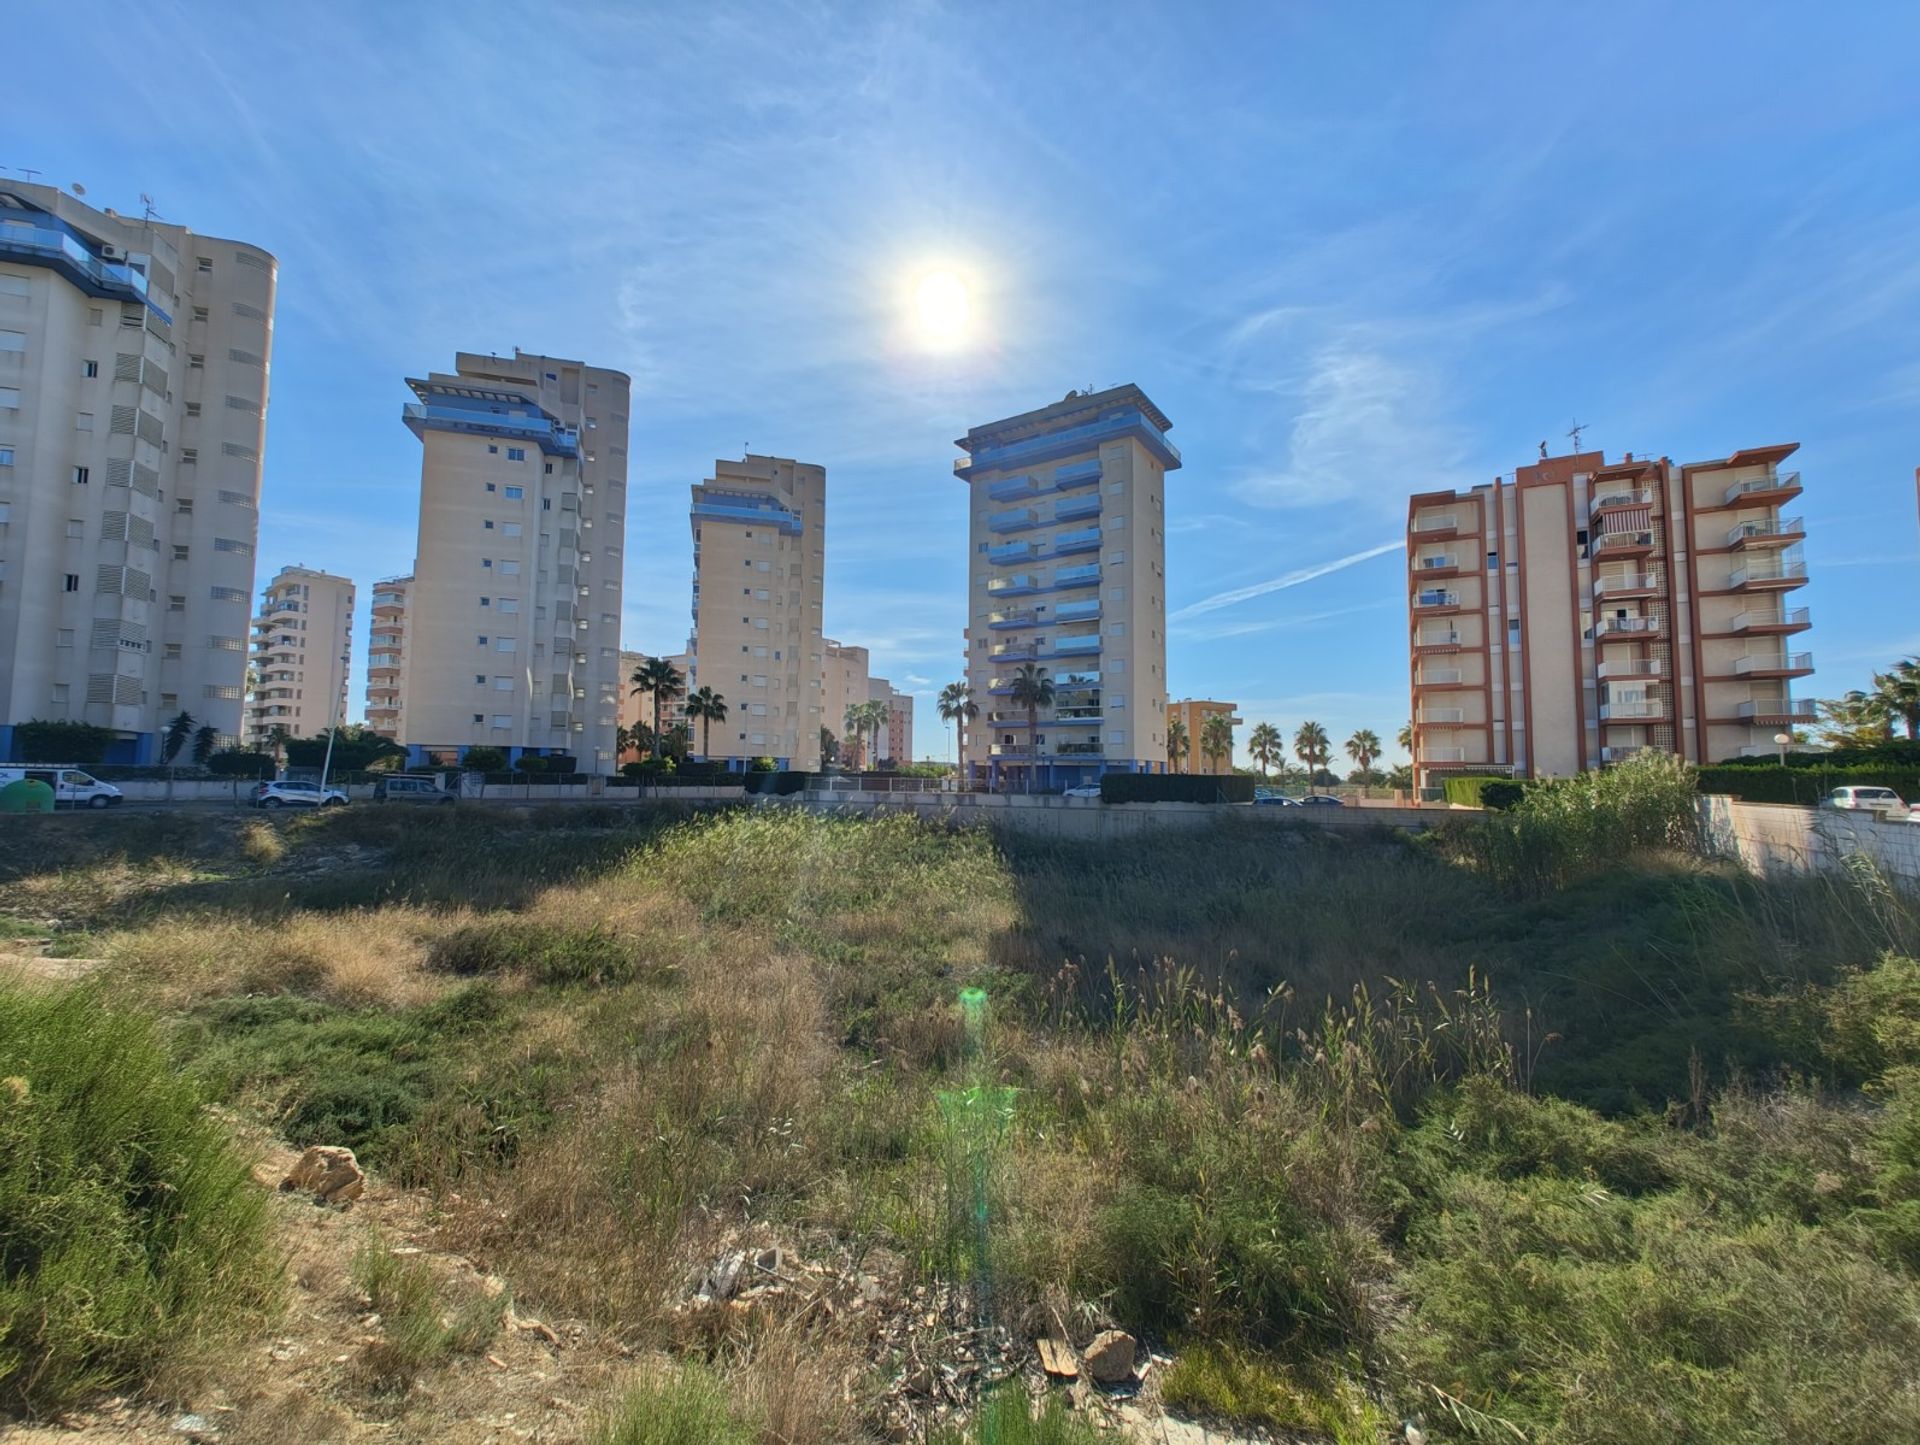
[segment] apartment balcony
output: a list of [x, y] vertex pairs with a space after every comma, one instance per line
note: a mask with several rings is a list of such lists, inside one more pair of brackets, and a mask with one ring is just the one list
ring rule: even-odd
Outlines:
[[405, 607], [403, 601], [384, 601], [376, 597], [372, 608], [373, 616], [377, 618], [398, 618], [404, 615]]
[[1054, 522], [1076, 521], [1098, 516], [1101, 510], [1101, 498], [1097, 495], [1066, 500], [1055, 503], [1053, 517]]
[[1035, 509], [1029, 507], [1012, 509], [988, 515], [988, 529], [997, 533], [1003, 533], [1029, 529], [1043, 525], [1042, 520]]
[[1460, 610], [1462, 605], [1460, 595], [1456, 592], [1446, 590], [1434, 589], [1417, 592], [1413, 598], [1413, 605], [1415, 609], [1428, 612], [1447, 612]]
[[1427, 767], [1463, 765], [1469, 761], [1466, 749], [1459, 747], [1444, 747], [1440, 748], [1424, 747], [1420, 750], [1418, 761], [1421, 765]]
[[991, 545], [986, 554], [989, 562], [996, 565], [1021, 562], [1032, 559], [1036, 554], [1033, 542], [1028, 540]]
[[1805, 607], [1787, 609], [1777, 608], [1752, 609], [1736, 615], [1730, 629], [1737, 633], [1752, 635], [1782, 635], [1805, 630], [1810, 627], [1809, 609]]
[[1102, 475], [1102, 465], [1098, 458], [1090, 458], [1085, 460], [1061, 464], [1054, 468], [1052, 481], [1055, 489], [1060, 490], [1098, 482]]
[[1746, 549], [1785, 547], [1805, 540], [1804, 519], [1795, 517], [1740, 522], [1734, 525], [1727, 534], [1727, 544], [1732, 547]]
[[1099, 757], [1104, 755], [1103, 745], [1098, 742], [1063, 742], [1055, 745], [1052, 751], [1056, 756], [1071, 757]]
[[1629, 597], [1644, 597], [1656, 595], [1660, 589], [1660, 579], [1653, 574], [1630, 573], [1617, 575], [1595, 576], [1593, 583], [1594, 599]]
[[1415, 691], [1439, 688], [1458, 688], [1464, 686], [1464, 671], [1460, 669], [1430, 669], [1424, 668], [1414, 677], [1412, 685]]
[[[171, 324], [172, 318], [149, 298], [147, 276], [130, 265], [104, 260], [77, 239], [63, 223], [52, 217], [46, 217], [44, 224], [11, 224], [0, 228], [0, 255], [32, 265], [44, 263], [52, 266], [90, 296], [140, 302]], [[31, 217], [34, 212], [12, 213]]]
[[1100, 707], [1066, 709], [1056, 708], [1052, 717], [1040, 719], [1039, 726], [1044, 727], [1069, 726], [1084, 727], [1098, 725], [1104, 721], [1104, 714]]
[[999, 759], [1027, 759], [1033, 756], [1034, 752], [1033, 746], [1025, 741], [1011, 744], [996, 743], [989, 746], [989, 756]]
[[1668, 751], [1645, 744], [1629, 744], [1627, 745], [1603, 745], [1600, 750], [1600, 761], [1604, 764], [1617, 764], [1644, 753]]
[[503, 392], [487, 397], [474, 394], [477, 389], [467, 388], [465, 393], [410, 379], [409, 384], [423, 400], [403, 405], [403, 422], [420, 438], [431, 429], [531, 442], [545, 454], [576, 458], [580, 454], [578, 429], [563, 426], [524, 397]]
[[1053, 544], [1053, 555], [1064, 555], [1098, 550], [1101, 545], [1101, 533], [1097, 526], [1074, 531], [1057, 534]]
[[1098, 563], [1055, 568], [1049, 590], [1065, 590], [1098, 585], [1101, 577], [1101, 569]]
[[1443, 516], [1415, 517], [1411, 529], [1414, 536], [1423, 541], [1434, 541], [1452, 538], [1460, 534], [1458, 515], [1448, 514]]
[[1018, 641], [998, 644], [989, 648], [988, 656], [996, 662], [1007, 662], [1034, 661], [1037, 657], [1036, 644], [1030, 641]]
[[1617, 557], [1650, 555], [1656, 548], [1655, 534], [1650, 530], [1637, 530], [1602, 534], [1593, 544], [1592, 552], [1596, 559]]
[[1737, 482], [1729, 487], [1723, 497], [1723, 505], [1756, 506], [1777, 504], [1799, 496], [1802, 491], [1800, 474], [1796, 472]]
[[1054, 640], [1050, 657], [1061, 657], [1082, 656], [1096, 654], [1101, 650], [1101, 640], [1096, 634], [1087, 636], [1061, 637]]
[[988, 496], [994, 501], [1018, 501], [1038, 495], [1043, 489], [1037, 478], [1029, 474], [1009, 478], [990, 484], [987, 490]]
[[1422, 708], [1415, 713], [1415, 721], [1422, 726], [1460, 726], [1467, 722], [1464, 708]]
[[1664, 634], [1666, 630], [1665, 618], [1660, 617], [1605, 617], [1597, 620], [1591, 631], [1595, 641], [1631, 640]]
[[1097, 620], [1101, 614], [1101, 604], [1098, 598], [1065, 602], [1056, 605], [1053, 614], [1054, 621], [1062, 623], [1081, 621]]
[[1023, 572], [1001, 577], [990, 578], [987, 584], [987, 591], [990, 596], [1014, 596], [1028, 594], [1039, 590], [1040, 585], [1036, 574]]
[[1456, 630], [1425, 630], [1415, 634], [1413, 641], [1413, 651], [1417, 654], [1457, 651], [1462, 645], [1462, 634]]
[[1596, 518], [1614, 512], [1639, 508], [1651, 508], [1655, 498], [1654, 489], [1646, 487], [1631, 488], [1609, 487], [1595, 492], [1590, 502], [1590, 515]]
[[1735, 589], [1752, 590], [1788, 590], [1805, 584], [1808, 575], [1804, 559], [1777, 557], [1766, 557], [1735, 569], [1728, 575], [1728, 586]]
[[1456, 555], [1444, 554], [1417, 558], [1413, 570], [1418, 575], [1424, 577], [1441, 577], [1458, 575], [1462, 570], [1460, 560]]
[[1736, 707], [1735, 716], [1738, 720], [1758, 726], [1790, 726], [1806, 724], [1816, 720], [1814, 701], [1809, 699], [1769, 698], [1742, 702]]
[[1664, 677], [1666, 673], [1666, 660], [1647, 656], [1603, 659], [1597, 666], [1597, 677], [1602, 680], [1651, 679]]
[[1000, 630], [1029, 627], [1035, 624], [1036, 614], [1029, 610], [1003, 610], [989, 613], [988, 623], [989, 629]]
[[1641, 723], [1663, 719], [1668, 715], [1665, 702], [1645, 700], [1634, 701], [1605, 702], [1599, 705], [1599, 718], [1604, 723]]
[[1735, 660], [1733, 676], [1741, 678], [1786, 679], [1810, 675], [1814, 669], [1810, 651], [1768, 656], [1744, 656]]

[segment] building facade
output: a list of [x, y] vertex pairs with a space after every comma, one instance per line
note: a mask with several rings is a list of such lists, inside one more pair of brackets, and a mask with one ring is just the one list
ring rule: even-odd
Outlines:
[[247, 707], [246, 744], [255, 748], [266, 746], [280, 731], [290, 738], [309, 738], [346, 721], [355, 593], [354, 584], [347, 578], [298, 566], [284, 567], [263, 590], [260, 608], [253, 622], [253, 684]]
[[[1107, 771], [1166, 770], [1165, 475], [1182, 464], [1165, 434], [1172, 424], [1136, 385], [1128, 384], [1088, 394], [1072, 393], [1058, 403], [972, 429], [956, 443], [969, 454], [953, 467], [970, 488], [967, 679], [980, 712], [967, 753], [970, 776], [989, 786], [1062, 787], [1090, 781]], [[1011, 701], [1015, 676], [1026, 665], [1045, 670], [1056, 694], [1029, 733], [1027, 711]]]
[[834, 738], [836, 760], [849, 768], [857, 762], [852, 737], [845, 721], [848, 707], [872, 700], [873, 688], [868, 648], [825, 638], [822, 689], [822, 725]]
[[[634, 693], [631, 678], [651, 655], [636, 651], [621, 651], [620, 656], [620, 686], [617, 722], [620, 729], [629, 730], [640, 724], [651, 730], [654, 722], [653, 700], [650, 694]], [[679, 697], [662, 701], [660, 716], [663, 731], [688, 724], [686, 709], [687, 692], [683, 691]], [[690, 677], [692, 664], [691, 651], [666, 656], [684, 678]], [[623, 763], [641, 760], [642, 751], [634, 747], [623, 747], [618, 760]], [[691, 747], [699, 747], [699, 729], [690, 729]]]
[[11, 756], [11, 725], [35, 719], [87, 722], [110, 730], [109, 763], [152, 763], [166, 722], [184, 710], [230, 743], [241, 737], [276, 280], [275, 258], [259, 247], [95, 209], [52, 187], [0, 181], [0, 757]]
[[887, 678], [868, 676], [868, 701], [886, 705], [888, 721], [886, 731], [876, 739], [877, 755], [872, 762], [902, 766], [912, 761], [912, 726], [913, 700], [911, 695], [898, 692]]
[[1415, 772], [1419, 786], [1434, 787], [1447, 772], [1509, 772], [1522, 777], [1564, 776], [1653, 748], [1701, 763], [1775, 752], [1775, 734], [1813, 721], [1812, 700], [1793, 698], [1790, 684], [1813, 671], [1810, 653], [1794, 650], [1793, 638], [1811, 626], [1806, 608], [1791, 606], [1792, 592], [1806, 582], [1803, 522], [1780, 511], [1802, 492], [1799, 474], [1780, 470], [1796, 443], [1745, 449], [1722, 459], [1684, 464], [1632, 456], [1610, 464], [1599, 451], [1541, 460], [1506, 478], [1465, 491], [1418, 494], [1409, 503], [1407, 542]]
[[414, 580], [411, 574], [388, 578], [375, 583], [372, 590], [365, 714], [367, 726], [380, 736], [401, 744], [405, 738], [405, 702], [407, 667], [407, 625], [408, 601]]
[[749, 454], [740, 461], [716, 461], [712, 478], [691, 488], [690, 524], [694, 543], [692, 688], [711, 687], [729, 705], [729, 721], [711, 729], [711, 758], [742, 769], [754, 758], [773, 757], [781, 767], [812, 771], [820, 766], [820, 728], [826, 720], [822, 710], [824, 643], [822, 632], [826, 522], [826, 476], [823, 468], [789, 459]]
[[406, 677], [403, 735], [412, 763], [454, 761], [472, 746], [571, 758], [580, 771], [607, 773], [614, 767], [619, 691], [619, 637], [627, 490], [629, 378], [617, 371], [517, 351], [510, 357], [460, 353], [453, 372], [408, 379], [417, 400], [404, 408], [403, 420], [422, 442], [420, 516], [415, 571], [406, 603]]
[[1178, 771], [1218, 775], [1231, 773], [1233, 765], [1231, 745], [1224, 756], [1210, 757], [1203, 749], [1204, 730], [1208, 718], [1216, 716], [1225, 717], [1231, 728], [1239, 728], [1244, 720], [1237, 715], [1237, 705], [1213, 700], [1184, 699], [1169, 703], [1169, 718], [1178, 720], [1184, 729], [1185, 745], [1182, 755], [1176, 766]]

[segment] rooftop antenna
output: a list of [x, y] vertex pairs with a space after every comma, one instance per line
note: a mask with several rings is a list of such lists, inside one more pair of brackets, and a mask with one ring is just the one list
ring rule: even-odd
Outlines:
[[1567, 434], [1573, 442], [1573, 450], [1577, 453], [1580, 448], [1580, 439], [1582, 431], [1586, 430], [1586, 425], [1576, 421]]
[[150, 193], [142, 192], [140, 198], [144, 208], [144, 220], [149, 223], [159, 218], [156, 202]]
[[39, 170], [23, 166], [17, 168], [25, 179], [30, 182], [33, 182], [37, 176], [43, 173]]

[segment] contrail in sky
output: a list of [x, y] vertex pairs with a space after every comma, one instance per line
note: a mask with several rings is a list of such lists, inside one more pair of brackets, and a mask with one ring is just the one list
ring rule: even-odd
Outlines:
[[1179, 621], [1302, 584], [1404, 547], [1403, 539], [1395, 539], [1374, 547], [1335, 560], [1296, 570], [1278, 577], [1244, 587], [1216, 594], [1182, 608], [1170, 615], [1169, 621]]

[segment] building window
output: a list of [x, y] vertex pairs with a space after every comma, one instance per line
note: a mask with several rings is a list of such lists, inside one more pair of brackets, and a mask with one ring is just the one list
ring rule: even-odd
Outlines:
[[15, 462], [15, 451], [13, 447], [0, 447], [0, 466], [13, 466]]
[[186, 598], [182, 595], [170, 595], [167, 610], [171, 613], [183, 613], [186, 609]]
[[524, 488], [520, 486], [509, 485], [504, 488], [504, 496], [510, 500], [521, 500], [524, 496]]
[[19, 409], [21, 402], [21, 392], [19, 388], [7, 387], [0, 387], [0, 409]]
[[517, 645], [517, 639], [510, 637], [501, 637], [496, 639], [495, 650], [502, 653], [512, 653], [516, 651]]
[[78, 574], [64, 574], [64, 591], [68, 593], [78, 593], [80, 581]]
[[66, 535], [69, 540], [83, 540], [85, 535], [85, 527], [83, 519], [68, 519]]
[[481, 558], [481, 564], [484, 570], [493, 568], [493, 560], [490, 558]]
[[74, 646], [74, 631], [70, 629], [59, 629], [56, 633], [56, 646], [60, 648], [70, 648]]
[[188, 365], [190, 370], [195, 370], [204, 369], [205, 359], [203, 354], [190, 354]]
[[97, 360], [87, 359], [83, 361], [83, 377], [91, 379], [99, 377], [99, 364]]
[[479, 597], [479, 605], [484, 608], [491, 607], [491, 598], [486, 596]]
[[507, 522], [502, 524], [500, 529], [503, 535], [509, 537], [520, 537], [523, 533], [522, 525], [517, 522]]
[[494, 729], [503, 731], [511, 728], [513, 719], [508, 715], [493, 715], [491, 724]]
[[518, 600], [514, 598], [503, 598], [499, 599], [498, 611], [504, 614], [518, 614]]
[[514, 461], [525, 461], [525, 448], [509, 447], [507, 450], [507, 459]]
[[512, 692], [514, 684], [513, 678], [509, 676], [494, 676], [492, 684], [495, 691]]
[[497, 455], [499, 451], [499, 448], [497, 444], [489, 444], [487, 448], [488, 453]]

